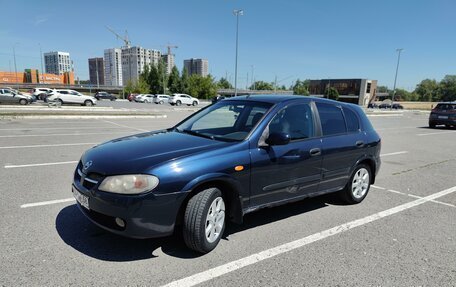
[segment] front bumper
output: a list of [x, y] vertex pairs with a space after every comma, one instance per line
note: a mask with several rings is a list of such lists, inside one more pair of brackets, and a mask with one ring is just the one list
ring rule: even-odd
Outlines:
[[[182, 203], [188, 194], [183, 192], [160, 195], [155, 195], [151, 193], [140, 195], [121, 195], [98, 191], [89, 191], [77, 182], [73, 183], [74, 192], [79, 192], [88, 197], [89, 209], [85, 208], [78, 201], [77, 205], [84, 215], [94, 223], [102, 228], [114, 233], [128, 237], [135, 238], [150, 238], [167, 236], [173, 233], [177, 216]], [[124, 227], [119, 226], [116, 222], [116, 218], [122, 219], [125, 223]]]

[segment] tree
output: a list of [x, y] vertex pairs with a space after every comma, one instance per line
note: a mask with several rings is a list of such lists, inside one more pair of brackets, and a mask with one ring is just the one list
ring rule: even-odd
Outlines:
[[272, 83], [270, 83], [262, 81], [256, 81], [251, 87], [250, 85], [250, 89], [256, 88], [254, 89], [258, 90], [274, 90], [274, 87]]
[[187, 69], [184, 67], [182, 72], [180, 84], [180, 91], [183, 93], [189, 93], [189, 77]]
[[211, 75], [205, 76], [207, 77], [202, 77], [201, 75], [193, 74], [188, 79], [188, 92], [186, 92], [192, 96], [205, 99], [209, 99], [213, 97], [217, 94], [217, 85], [214, 81]]
[[164, 59], [160, 59], [157, 65], [151, 65], [150, 70], [146, 81], [149, 85], [151, 93], [156, 94], [166, 93], [166, 88], [168, 85], [167, 83], [166, 66], [163, 60]]
[[131, 93], [138, 94], [146, 94], [150, 92], [149, 85], [146, 81], [146, 80], [140, 77], [138, 80], [139, 81], [134, 82], [130, 80], [127, 84], [124, 89], [127, 94], [133, 94]]
[[338, 90], [336, 88], [332, 87], [327, 87], [325, 91], [325, 97], [330, 98], [328, 99], [338, 100], [339, 96]]
[[292, 87], [291, 89], [293, 90], [293, 94], [297, 95], [301, 95], [308, 96], [309, 94], [308, 88], [309, 86], [309, 80], [302, 81], [298, 79]]
[[179, 72], [176, 66], [175, 65], [172, 69], [168, 79], [168, 88], [171, 94], [172, 93], [177, 93], [181, 92], [181, 81], [180, 77]]
[[222, 77], [222, 79], [221, 77], [217, 84], [218, 88], [223, 89], [233, 89], [233, 86], [231, 84], [227, 79]]
[[445, 101], [456, 101], [456, 75], [447, 75], [440, 81], [439, 86], [439, 92], [441, 96], [440, 100]]
[[377, 88], [377, 92], [380, 93], [389, 93], [389, 89], [385, 86], [378, 86]]
[[420, 82], [416, 87], [415, 92], [418, 96], [419, 101], [437, 101], [440, 99], [439, 90], [439, 85], [436, 80], [426, 79]]

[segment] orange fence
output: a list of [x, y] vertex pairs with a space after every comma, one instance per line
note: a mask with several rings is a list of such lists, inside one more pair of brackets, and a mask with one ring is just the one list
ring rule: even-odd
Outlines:
[[74, 72], [67, 72], [61, 75], [47, 74], [39, 74], [37, 70], [28, 69], [24, 72], [17, 72], [19, 73], [11, 72], [4, 72], [0, 71], [0, 84], [30, 83], [53, 84], [74, 85]]

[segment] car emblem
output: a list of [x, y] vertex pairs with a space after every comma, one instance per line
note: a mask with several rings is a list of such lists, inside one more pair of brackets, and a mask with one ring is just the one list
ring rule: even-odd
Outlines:
[[93, 162], [91, 161], [89, 161], [84, 164], [83, 169], [86, 170], [92, 166]]

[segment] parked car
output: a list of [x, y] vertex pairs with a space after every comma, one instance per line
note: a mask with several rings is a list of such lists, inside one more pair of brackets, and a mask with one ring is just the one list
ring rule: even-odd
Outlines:
[[381, 109], [391, 109], [392, 107], [391, 103], [383, 103], [378, 106], [380, 110]]
[[135, 100], [136, 102], [147, 103], [153, 103], [153, 101], [154, 95], [152, 94], [142, 94], [144, 95], [137, 96]]
[[161, 94], [156, 94], [153, 99], [153, 102], [157, 104], [164, 104], [164, 103], [169, 101], [169, 97], [170, 97], [169, 95]]
[[452, 126], [456, 128], [456, 101], [454, 102], [442, 102], [437, 104], [431, 111], [429, 118], [429, 126], [430, 128], [434, 128], [438, 125], [444, 125], [448, 128]]
[[369, 103], [368, 106], [368, 108], [377, 108], [380, 106], [378, 104], [374, 103]]
[[365, 199], [380, 167], [381, 140], [361, 108], [356, 105], [318, 98], [295, 96], [270, 95], [266, 96], [242, 96], [218, 102], [194, 114], [175, 126], [165, 130], [155, 131], [125, 137], [100, 144], [86, 151], [82, 156], [75, 171], [72, 191], [81, 212], [97, 225], [111, 232], [134, 238], [145, 238], [166, 236], [182, 228], [184, 240], [188, 247], [202, 253], [208, 252], [215, 248], [223, 234], [227, 221], [241, 223], [245, 214], [260, 209], [333, 192], [337, 192], [349, 204], [359, 203]]
[[218, 93], [218, 95], [212, 98], [212, 103], [215, 103], [222, 100], [231, 97], [229, 96], [219, 95]]
[[135, 102], [141, 102], [142, 100], [141, 101], [142, 97], [146, 94], [139, 94], [135, 96], [134, 99]]
[[30, 92], [32, 92], [32, 96], [34, 96], [38, 99], [36, 100], [44, 100], [46, 97], [48, 93], [52, 92], [52, 89], [46, 88], [35, 88]]
[[97, 99], [91, 96], [84, 95], [79, 92], [72, 90], [64, 89], [60, 89], [58, 90], [54, 90], [50, 93], [46, 99], [47, 102], [52, 101], [60, 101], [61, 104], [79, 104], [87, 106], [91, 106], [96, 104], [97, 100]]
[[199, 104], [199, 100], [198, 99], [186, 94], [177, 94], [177, 93], [170, 96], [168, 102], [169, 103], [172, 105], [180, 106], [182, 104], [186, 104], [190, 106], [191, 105], [195, 106]]
[[115, 101], [117, 98], [111, 94], [107, 92], [101, 91], [102, 92], [97, 92], [94, 96], [98, 101], [103, 99], [112, 100], [110, 101]]
[[129, 97], [127, 98], [130, 102], [134, 101], [137, 95], [135, 94], [131, 94], [127, 96]]
[[26, 105], [32, 102], [33, 98], [30, 96], [21, 94], [14, 90], [6, 89], [0, 89], [0, 103], [4, 104], [5, 103], [10, 103], [8, 104], [14, 103], [18, 103], [22, 105]]
[[391, 107], [393, 109], [403, 109], [404, 108], [401, 104], [397, 103], [393, 103]]

